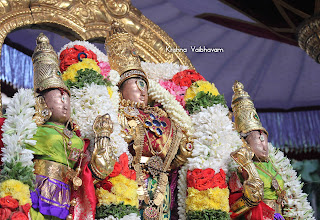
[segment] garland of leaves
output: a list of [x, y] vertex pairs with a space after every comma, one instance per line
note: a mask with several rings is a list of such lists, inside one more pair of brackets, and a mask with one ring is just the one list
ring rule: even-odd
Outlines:
[[132, 213], [136, 213], [138, 216], [139, 212], [139, 211], [137, 207], [129, 205], [125, 205], [122, 203], [121, 203], [117, 205], [112, 204], [107, 206], [105, 205], [97, 207], [96, 214], [96, 218], [98, 219], [102, 219], [107, 217], [111, 215], [112, 216], [119, 219], [123, 218], [123, 217]]

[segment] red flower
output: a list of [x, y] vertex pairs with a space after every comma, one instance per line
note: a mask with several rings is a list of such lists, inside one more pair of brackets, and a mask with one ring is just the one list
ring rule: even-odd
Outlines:
[[21, 207], [23, 211], [27, 216], [29, 212], [29, 211], [31, 207], [32, 206], [28, 203], [22, 206]]
[[180, 72], [176, 74], [175, 74], [171, 80], [172, 81], [177, 85], [181, 86], [185, 86], [190, 87], [192, 83], [197, 82], [195, 81], [201, 80], [206, 81], [205, 78], [194, 70], [185, 70]]
[[119, 158], [119, 162], [116, 162], [114, 168], [113, 172], [108, 176], [113, 177], [120, 175], [118, 174], [121, 174], [128, 178], [129, 179], [135, 180], [136, 178], [136, 174], [134, 170], [129, 169], [128, 161], [128, 157], [126, 153], [123, 153]]
[[187, 186], [189, 187], [193, 187], [196, 189], [201, 190], [199, 191], [210, 189], [208, 188], [213, 188], [217, 187], [222, 188], [226, 188], [227, 186], [225, 176], [226, 176], [223, 170], [221, 168], [219, 173], [215, 174], [214, 170], [210, 168], [208, 168], [204, 170], [200, 169], [196, 169], [192, 171], [188, 171], [187, 176]]
[[103, 181], [103, 183], [101, 183], [101, 187], [105, 190], [109, 190], [107, 191], [111, 192], [111, 189], [113, 185], [110, 181]]
[[226, 175], [222, 169], [220, 169], [220, 172], [215, 175], [213, 179], [214, 185], [214, 187], [218, 187], [222, 189], [226, 188], [227, 186], [226, 179]]
[[6, 208], [0, 208], [0, 220], [5, 220], [9, 218], [11, 214], [12, 213], [10, 209]]
[[0, 206], [3, 208], [8, 208], [12, 210], [13, 212], [17, 207], [18, 209], [19, 204], [17, 200], [12, 198], [11, 196], [5, 196], [7, 197], [0, 198]]
[[11, 220], [28, 220], [28, 217], [23, 213], [19, 211], [16, 212], [15, 211], [11, 217]]
[[[87, 50], [84, 46], [78, 45], [74, 45], [74, 47], [72, 48], [68, 48], [61, 52], [60, 57], [60, 69], [62, 73], [71, 65], [75, 63], [79, 62], [78, 55], [80, 54], [80, 56], [81, 60], [83, 58], [89, 58], [95, 60], [98, 64], [97, 55], [90, 50]], [[79, 53], [84, 53], [86, 54], [81, 54]]]

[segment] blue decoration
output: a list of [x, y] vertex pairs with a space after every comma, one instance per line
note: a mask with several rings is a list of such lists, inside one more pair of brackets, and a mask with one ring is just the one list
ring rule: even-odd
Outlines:
[[77, 57], [80, 62], [82, 61], [81, 55], [85, 55], [84, 59], [85, 58], [87, 58], [87, 54], [84, 52], [80, 52]]

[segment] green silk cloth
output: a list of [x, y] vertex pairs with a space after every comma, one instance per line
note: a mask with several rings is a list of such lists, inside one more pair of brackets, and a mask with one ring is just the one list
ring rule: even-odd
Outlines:
[[[57, 162], [68, 166], [68, 161], [71, 168], [73, 168], [76, 161], [66, 159], [69, 157], [70, 151], [67, 147], [67, 143], [66, 142], [64, 148], [64, 139], [62, 134], [65, 126], [56, 124], [51, 122], [46, 122], [44, 125], [54, 126], [55, 128], [51, 127], [39, 126], [36, 133], [32, 138], [37, 141], [35, 146], [27, 145], [27, 149], [34, 151], [35, 158]], [[84, 144], [83, 140], [80, 138], [73, 132], [72, 138], [70, 139], [72, 143], [71, 147], [78, 149], [83, 150]], [[69, 139], [67, 137], [66, 140], [68, 143]], [[65, 147], [68, 155], [66, 156]]]
[[[272, 180], [275, 175], [281, 189], [283, 190], [284, 184], [284, 182], [282, 178], [275, 170], [271, 162], [270, 161], [268, 162], [254, 162], [255, 165], [260, 167], [260, 168], [266, 172], [264, 172], [257, 168], [257, 171], [261, 179], [264, 183], [264, 199], [276, 200], [278, 197], [276, 191], [272, 186]], [[271, 175], [272, 177], [269, 176]]]

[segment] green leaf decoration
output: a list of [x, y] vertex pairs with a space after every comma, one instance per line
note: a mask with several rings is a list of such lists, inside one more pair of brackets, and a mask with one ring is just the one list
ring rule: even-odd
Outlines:
[[227, 212], [220, 210], [213, 210], [214, 209], [210, 210], [194, 211], [191, 211], [187, 212], [187, 220], [197, 220], [201, 219], [208, 220], [229, 220], [230, 218], [229, 214]]
[[99, 85], [104, 85], [108, 86], [112, 84], [111, 83], [108, 79], [104, 79], [103, 76], [96, 71], [92, 69], [84, 68], [86, 69], [81, 69], [77, 71], [76, 82], [72, 82], [69, 78], [67, 81], [65, 81], [66, 86], [70, 89], [72, 87], [79, 88], [83, 88], [86, 84], [90, 84], [93, 83]]
[[137, 207], [129, 205], [125, 205], [122, 203], [121, 203], [117, 205], [107, 205], [109, 206], [102, 205], [98, 207], [97, 206], [96, 214], [96, 218], [98, 219], [102, 219], [107, 217], [111, 215], [119, 219], [123, 217], [132, 213], [137, 213], [139, 216], [139, 211]]
[[187, 100], [186, 103], [186, 110], [188, 110], [190, 114], [192, 114], [200, 111], [200, 108], [203, 107], [205, 108], [210, 107], [216, 104], [221, 104], [227, 107], [224, 95], [220, 95], [216, 96], [212, 95], [212, 93], [200, 91], [201, 92], [197, 93], [195, 97], [191, 100]]
[[34, 190], [34, 185], [33, 183], [35, 179], [35, 176], [33, 172], [33, 167], [29, 166], [22, 166], [22, 163], [20, 162], [16, 162], [13, 160], [10, 162], [6, 162], [1, 166], [3, 166], [0, 172], [0, 182], [2, 182], [9, 179], [14, 179], [19, 181], [29, 186], [31, 190]]

